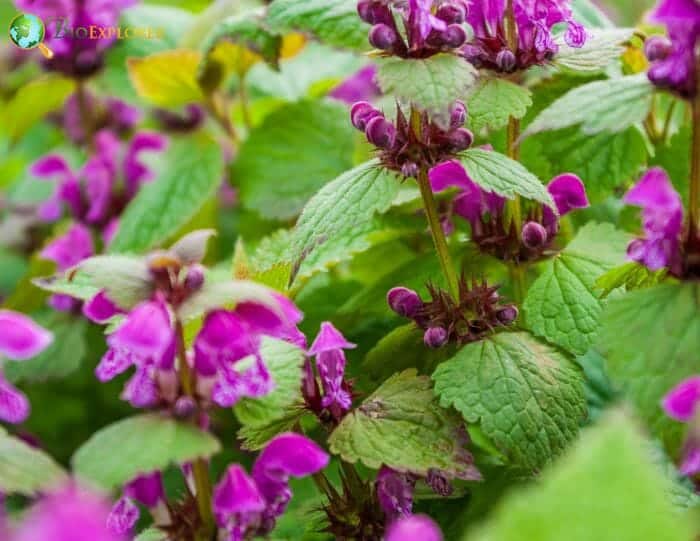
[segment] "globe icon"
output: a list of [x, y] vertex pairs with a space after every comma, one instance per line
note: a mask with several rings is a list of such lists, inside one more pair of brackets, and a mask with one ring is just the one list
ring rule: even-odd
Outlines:
[[20, 14], [12, 20], [9, 31], [12, 42], [19, 47], [23, 49], [32, 49], [38, 47], [42, 42], [45, 36], [45, 27], [43, 21], [37, 16], [30, 14]]

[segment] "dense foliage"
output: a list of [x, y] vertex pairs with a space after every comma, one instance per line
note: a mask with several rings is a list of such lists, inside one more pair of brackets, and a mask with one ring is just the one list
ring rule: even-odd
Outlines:
[[15, 0], [0, 7], [12, 39], [0, 50], [0, 538], [12, 541], [185, 541], [304, 540], [471, 541], [700, 540], [700, 1], [661, 0], [649, 9], [617, 1], [609, 12], [589, 0], [229, 0], [162, 3], [133, 0]]

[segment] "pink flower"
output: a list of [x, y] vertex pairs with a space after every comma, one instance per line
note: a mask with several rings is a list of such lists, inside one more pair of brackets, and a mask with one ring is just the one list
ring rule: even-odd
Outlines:
[[411, 516], [397, 520], [389, 527], [386, 536], [386, 541], [442, 541], [443, 538], [439, 528], [430, 518], [425, 515], [411, 515]]
[[700, 376], [693, 376], [683, 381], [666, 394], [662, 401], [662, 407], [668, 416], [675, 420], [689, 424], [689, 433], [683, 448], [683, 459], [679, 469], [682, 474], [691, 476], [700, 473], [700, 407]]

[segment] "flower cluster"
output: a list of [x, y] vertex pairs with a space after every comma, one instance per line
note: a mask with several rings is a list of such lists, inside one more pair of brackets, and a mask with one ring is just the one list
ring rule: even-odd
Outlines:
[[700, 376], [693, 376], [680, 383], [665, 396], [662, 403], [663, 408], [667, 415], [673, 419], [688, 424], [689, 428], [683, 450], [683, 457], [679, 470], [684, 475], [693, 476], [700, 473]]
[[515, 231], [511, 223], [507, 223], [504, 211], [506, 199], [496, 194], [484, 190], [471, 180], [462, 165], [456, 161], [447, 161], [431, 169], [429, 175], [433, 191], [440, 192], [452, 187], [457, 187], [460, 191], [453, 202], [453, 212], [470, 222], [473, 240], [481, 250], [507, 261], [526, 261], [539, 259], [543, 252], [551, 247], [559, 230], [559, 218], [574, 210], [584, 208], [589, 205], [582, 180], [572, 174], [563, 174], [552, 180], [547, 187], [557, 208], [557, 213], [547, 205], [537, 205], [530, 208], [526, 215], [521, 231]]
[[53, 339], [53, 334], [39, 326], [25, 315], [6, 310], [0, 310], [0, 420], [11, 423], [22, 423], [30, 414], [30, 405], [25, 395], [9, 383], [4, 377], [1, 369], [3, 357], [14, 361], [22, 361], [34, 357], [49, 346]]
[[683, 205], [680, 196], [674, 189], [665, 171], [659, 168], [653, 168], [646, 173], [635, 186], [628, 191], [623, 200], [627, 204], [634, 205], [642, 208], [643, 225], [645, 237], [631, 242], [628, 248], [628, 259], [639, 262], [653, 271], [668, 268], [675, 276], [680, 276], [682, 269], [681, 244], [680, 239], [683, 228]]
[[463, 126], [467, 117], [467, 111], [463, 102], [457, 101], [451, 108], [450, 116], [444, 124], [437, 118], [431, 119], [426, 112], [417, 113], [418, 127], [407, 119], [400, 107], [397, 107], [396, 123], [389, 121], [382, 112], [367, 102], [358, 102], [351, 108], [351, 120], [354, 127], [365, 133], [368, 141], [379, 149], [379, 156], [385, 167], [400, 172], [407, 177], [415, 177], [422, 166], [430, 167], [441, 162], [470, 147], [473, 141], [473, 134]]
[[[468, 10], [467, 2], [463, 0], [361, 0], [358, 4], [358, 13], [365, 22], [373, 25], [369, 33], [369, 40], [372, 46], [388, 54], [406, 58], [425, 58], [441, 52], [459, 49], [465, 42], [468, 36], [464, 26]], [[400, 27], [396, 21], [401, 21]]]
[[504, 303], [497, 291], [499, 286], [489, 286], [485, 283], [477, 283], [474, 279], [470, 285], [463, 277], [459, 285], [459, 299], [455, 299], [447, 292], [430, 285], [428, 287], [431, 297], [430, 301], [423, 301], [415, 291], [402, 287], [392, 288], [387, 295], [387, 301], [391, 309], [399, 315], [413, 320], [419, 328], [424, 330], [424, 343], [428, 348], [437, 349], [450, 342], [462, 344], [478, 341], [498, 327], [510, 326], [519, 316], [516, 305]]
[[54, 57], [46, 62], [48, 68], [76, 78], [89, 77], [101, 69], [104, 61], [104, 53], [114, 42], [117, 36], [113, 33], [107, 36], [100, 34], [99, 39], [89, 39], [90, 35], [80, 36], [72, 30], [79, 28], [85, 28], [87, 32], [91, 26], [105, 31], [118, 25], [120, 15], [123, 10], [137, 3], [138, 0], [66, 0], [57, 2], [53, 0], [14, 0], [18, 10], [38, 15], [42, 20], [49, 22], [46, 29], [46, 44], [54, 53]]
[[283, 514], [292, 495], [289, 485], [290, 477], [304, 477], [320, 471], [328, 465], [329, 457], [320, 447], [306, 437], [292, 433], [283, 433], [272, 439], [258, 457], [254, 464], [250, 475], [238, 464], [230, 465], [223, 477], [214, 490], [213, 501], [214, 513], [218, 526], [226, 531], [225, 541], [241, 541], [252, 536], [266, 536], [274, 527], [276, 518]]
[[696, 97], [698, 92], [698, 60], [696, 52], [700, 30], [700, 5], [693, 0], [661, 0], [652, 15], [653, 21], [666, 25], [669, 37], [655, 36], [647, 40], [645, 44], [645, 53], [651, 64], [648, 74], [650, 81], [658, 87], [670, 90], [687, 99], [692, 99]]
[[[87, 143], [88, 131], [93, 132], [108, 130], [119, 135], [127, 135], [139, 122], [142, 116], [140, 110], [119, 99], [110, 97], [102, 99], [83, 90], [82, 93], [75, 92], [66, 100], [60, 118], [63, 129], [65, 133], [74, 144], [81, 145]], [[88, 120], [90, 125], [85, 125]]]
[[492, 0], [471, 3], [467, 19], [474, 32], [474, 38], [461, 50], [466, 59], [477, 67], [508, 73], [527, 69], [535, 65], [541, 65], [551, 60], [557, 54], [559, 47], [554, 39], [553, 26], [562, 23], [568, 24], [564, 37], [566, 42], [570, 47], [580, 48], [586, 43], [586, 31], [582, 25], [573, 20], [569, 0], [513, 0], [513, 14], [517, 36], [517, 50], [512, 50], [507, 36], [506, 11], [506, 0]]

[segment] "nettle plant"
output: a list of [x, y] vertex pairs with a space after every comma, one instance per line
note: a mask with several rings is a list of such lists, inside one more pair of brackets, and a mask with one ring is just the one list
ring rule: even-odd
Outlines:
[[619, 28], [590, 0], [283, 0], [216, 3], [201, 11], [116, 0], [15, 0], [16, 8], [72, 26], [133, 26], [161, 28], [161, 37], [148, 43], [47, 36], [53, 59], [0, 50], [10, 77], [0, 82], [2, 114], [0, 228], [0, 340], [0, 434], [0, 538], [15, 541], [221, 541], [313, 539], [412, 541], [697, 539], [700, 471], [700, 8], [698, 0], [661, 0], [631, 28]]

